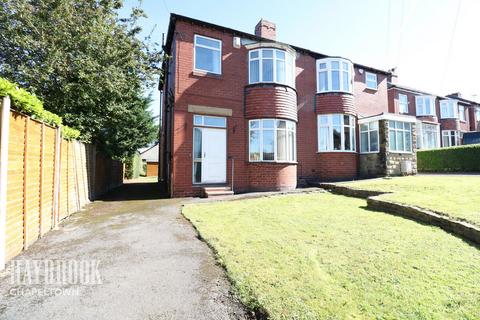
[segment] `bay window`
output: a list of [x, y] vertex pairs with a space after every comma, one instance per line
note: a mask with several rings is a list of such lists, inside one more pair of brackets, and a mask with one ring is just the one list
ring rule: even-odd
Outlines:
[[372, 121], [372, 122], [360, 124], [360, 153], [374, 153], [379, 151], [379, 125], [378, 121]]
[[249, 161], [254, 162], [262, 161], [269, 162], [292, 162], [296, 161], [296, 126], [293, 121], [272, 119], [249, 120]]
[[399, 112], [402, 113], [408, 113], [408, 96], [404, 94], [399, 94]]
[[457, 101], [453, 100], [444, 100], [440, 101], [440, 109], [441, 117], [442, 119], [446, 119], [450, 118], [454, 119], [458, 118], [458, 106]]
[[465, 110], [465, 106], [461, 105], [458, 106], [459, 114], [459, 120], [464, 122], [466, 121]]
[[260, 83], [276, 83], [285, 84], [294, 87], [295, 83], [294, 71], [295, 67], [295, 57], [294, 53], [289, 52], [282, 50], [267, 48], [260, 49], [252, 50], [249, 53], [249, 84]]
[[194, 35], [194, 66], [195, 70], [211, 73], [217, 74], [221, 74], [221, 50], [222, 42], [219, 40], [198, 35]]
[[353, 116], [340, 114], [330, 114], [326, 115], [317, 115], [318, 129], [318, 152], [344, 151], [355, 151], [355, 119]]
[[317, 93], [330, 92], [338, 92], [353, 93], [353, 64], [348, 60], [340, 58], [326, 58], [317, 60]]
[[394, 152], [404, 153], [408, 153], [412, 152], [412, 142], [411, 123], [406, 122], [396, 121], [389, 120], [389, 151]]
[[416, 115], [419, 116], [434, 116], [436, 115], [435, 106], [435, 97], [433, 96], [417, 96], [416, 99]]
[[419, 137], [418, 135], [417, 143], [418, 149], [430, 149], [439, 147], [439, 125], [430, 124], [419, 122], [418, 127]]
[[459, 131], [451, 130], [442, 130], [442, 146], [445, 147], [450, 147], [460, 145], [461, 136]]

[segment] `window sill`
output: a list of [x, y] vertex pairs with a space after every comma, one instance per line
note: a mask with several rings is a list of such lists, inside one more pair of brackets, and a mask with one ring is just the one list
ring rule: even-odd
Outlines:
[[317, 153], [353, 153], [357, 154], [357, 152], [355, 151], [339, 150], [330, 150], [326, 151], [317, 151]]
[[222, 78], [222, 74], [213, 73], [205, 71], [197, 70], [193, 70], [192, 75], [198, 77], [206, 77], [216, 79], [220, 79]]
[[342, 94], [353, 95], [353, 92], [343, 91], [326, 91], [318, 92], [317, 90], [316, 94], [318, 95], [331, 94]]
[[414, 154], [412, 151], [408, 152], [396, 151], [388, 150], [389, 153], [405, 154]]
[[436, 114], [416, 114], [416, 116], [423, 117], [436, 117]]
[[376, 154], [381, 153], [379, 151], [375, 151], [373, 152], [362, 152], [358, 153], [362, 155], [363, 154]]
[[283, 161], [261, 161], [263, 160], [255, 161], [249, 160], [248, 163], [251, 164], [280, 164], [297, 165], [298, 163], [299, 162]]
[[378, 87], [376, 88], [365, 87], [365, 90], [369, 91], [376, 92], [378, 91]]

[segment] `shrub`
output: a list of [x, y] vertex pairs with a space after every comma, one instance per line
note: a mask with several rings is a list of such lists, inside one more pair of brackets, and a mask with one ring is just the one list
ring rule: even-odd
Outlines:
[[55, 114], [44, 109], [42, 101], [39, 98], [22, 88], [19, 88], [17, 84], [11, 82], [4, 78], [0, 77], [0, 97], [5, 96], [10, 96], [13, 108], [20, 112], [30, 116], [33, 119], [37, 119], [53, 126], [62, 127], [62, 135], [66, 140], [76, 139], [80, 136], [80, 132], [76, 129], [66, 126], [62, 126], [62, 118]]
[[473, 145], [469, 145], [445, 148], [428, 150], [422, 150], [417, 152], [417, 161], [418, 171], [423, 172], [476, 172], [480, 171], [480, 144]]
[[137, 152], [136, 154], [126, 160], [125, 165], [125, 177], [128, 179], [132, 179], [139, 178], [143, 170], [142, 169], [143, 164], [139, 154]]

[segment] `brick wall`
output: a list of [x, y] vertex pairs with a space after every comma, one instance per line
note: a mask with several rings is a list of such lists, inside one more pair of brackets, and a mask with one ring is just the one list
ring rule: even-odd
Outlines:
[[[11, 111], [9, 122], [9, 136], [6, 209], [6, 260], [12, 259], [62, 220], [80, 209], [92, 199], [101, 194], [122, 183], [123, 165], [106, 157], [97, 160], [96, 164], [91, 160], [94, 154], [99, 155], [93, 146], [83, 144], [76, 141], [69, 141], [62, 139], [57, 143], [57, 129], [32, 119], [17, 112]], [[97, 182], [101, 181], [100, 185], [91, 182], [97, 173]], [[54, 183], [58, 179], [60, 184], [57, 190]], [[55, 193], [58, 189], [58, 201], [55, 200]], [[56, 158], [56, 147], [60, 149]], [[103, 179], [109, 179], [108, 183], [103, 183]], [[96, 190], [91, 192], [92, 186]]]
[[297, 121], [297, 99], [295, 90], [287, 86], [267, 84], [260, 84], [258, 85], [250, 86], [246, 88], [245, 102], [245, 117], [249, 119], [262, 118], [282, 118]]

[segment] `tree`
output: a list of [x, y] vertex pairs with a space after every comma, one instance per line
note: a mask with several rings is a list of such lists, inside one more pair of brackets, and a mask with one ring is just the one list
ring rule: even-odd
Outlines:
[[155, 128], [148, 109], [148, 100], [142, 96], [146, 86], [152, 86], [154, 78], [160, 71], [161, 54], [156, 43], [150, 43], [148, 39], [139, 40], [140, 27], [137, 22], [146, 15], [140, 8], [134, 8], [128, 18], [119, 19], [118, 11], [122, 6], [122, 0], [4, 0], [0, 5], [0, 75], [17, 83], [40, 97], [44, 102], [44, 108], [63, 117], [63, 123], [80, 130], [84, 141], [97, 143], [113, 157], [123, 159], [133, 154], [136, 149], [149, 143], [156, 137]]

